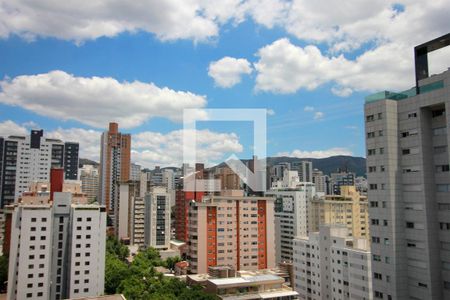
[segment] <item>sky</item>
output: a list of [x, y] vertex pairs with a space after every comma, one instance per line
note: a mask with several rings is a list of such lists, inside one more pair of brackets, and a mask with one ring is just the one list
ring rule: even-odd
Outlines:
[[[101, 133], [111, 121], [118, 122], [121, 132], [132, 134], [132, 161], [145, 167], [176, 166], [182, 164], [183, 126], [183, 109], [197, 109], [197, 160], [209, 164], [220, 162], [234, 153], [241, 158], [250, 158], [254, 152], [253, 124], [249, 121], [213, 121], [203, 109], [266, 109], [267, 155], [319, 158], [335, 155], [365, 156], [363, 112], [364, 97], [380, 90], [402, 91], [414, 86], [413, 47], [450, 32], [450, 6], [447, 0], [424, 1], [416, 0], [396, 1], [350, 0], [346, 1], [304, 0], [226, 0], [218, 1], [196, 0], [144, 0], [138, 1], [90, 0], [81, 5], [79, 1], [25, 0], [8, 1], [0, 0], [0, 136], [28, 133], [30, 129], [44, 129], [47, 136], [80, 143], [80, 157], [99, 160], [99, 142]], [[440, 73], [450, 67], [450, 46], [429, 54], [430, 73]]]

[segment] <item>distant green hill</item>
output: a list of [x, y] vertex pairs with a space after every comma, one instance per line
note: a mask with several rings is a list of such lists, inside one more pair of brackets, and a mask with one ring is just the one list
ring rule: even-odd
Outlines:
[[301, 158], [287, 157], [268, 157], [267, 164], [271, 166], [283, 162], [288, 162], [290, 163], [298, 161], [310, 161], [313, 163], [313, 167], [320, 170], [329, 175], [329, 174], [338, 170], [338, 169], [350, 171], [356, 173], [357, 176], [366, 176], [366, 159], [361, 157], [345, 156], [332, 156], [332, 157], [316, 159], [314, 158]]

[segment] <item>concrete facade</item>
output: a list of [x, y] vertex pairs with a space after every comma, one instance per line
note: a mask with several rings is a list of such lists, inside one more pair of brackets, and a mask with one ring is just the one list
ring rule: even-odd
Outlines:
[[275, 250], [273, 246], [275, 242], [274, 233], [274, 199], [270, 197], [243, 197], [243, 191], [228, 191], [226, 195], [205, 197], [201, 202], [192, 201], [189, 210], [189, 225], [188, 256], [191, 273], [207, 273], [209, 266], [227, 265], [236, 270], [254, 270], [271, 268], [275, 267]]
[[53, 202], [45, 204], [27, 204], [23, 203], [15, 205], [12, 215], [11, 232], [11, 241], [9, 263], [9, 274], [7, 299], [60, 299], [84, 297], [102, 295], [104, 291], [106, 212], [103, 206], [83, 204], [72, 204], [72, 194], [67, 192], [56, 192], [53, 196]]
[[371, 233], [376, 242], [372, 242], [373, 270], [378, 275], [374, 281], [374, 296], [379, 299], [450, 299], [450, 182], [448, 146], [450, 142], [450, 132], [448, 128], [450, 117], [450, 70], [443, 73], [419, 80], [417, 87], [400, 93], [384, 92], [366, 97], [365, 110], [369, 208], [371, 221]]
[[299, 294], [300, 299], [322, 300], [323, 299], [346, 299], [365, 300], [373, 299], [372, 292], [372, 280], [371, 259], [369, 243], [366, 239], [354, 239], [348, 238], [348, 234], [346, 226], [342, 225], [322, 225], [319, 232], [310, 233], [309, 237], [298, 237], [294, 239], [294, 288]]

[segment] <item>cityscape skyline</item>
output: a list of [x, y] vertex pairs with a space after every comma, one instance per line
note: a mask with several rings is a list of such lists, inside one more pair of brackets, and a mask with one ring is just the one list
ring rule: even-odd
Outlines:
[[450, 299], [450, 7], [446, 1], [351, 0], [336, 2], [321, 0], [233, 0], [213, 1], [142, 0], [130, 2], [94, 0], [85, 3], [52, 1], [0, 0], [0, 299], [21, 300], [97, 299], [300, 300], [404, 300]]
[[[0, 136], [12, 131], [23, 134], [34, 128], [43, 128], [50, 136], [66, 140], [80, 140], [81, 157], [99, 161], [99, 137], [110, 121], [119, 122], [124, 131], [134, 135], [132, 161], [147, 167], [181, 165], [181, 150], [177, 146], [181, 138], [181, 113], [183, 108], [266, 108], [268, 112], [268, 154], [315, 158], [340, 154], [364, 156], [363, 96], [379, 89], [403, 90], [414, 86], [412, 47], [445, 33], [448, 27], [448, 8], [442, 0], [429, 5], [413, 1], [403, 5], [392, 2], [357, 4], [348, 15], [337, 7], [334, 13], [319, 11], [324, 2], [306, 6], [301, 0], [288, 5], [286, 1], [266, 1], [257, 5], [252, 1], [230, 1], [228, 6], [214, 9], [203, 2], [199, 7], [182, 6], [190, 13], [182, 18], [155, 24], [151, 17], [128, 27], [121, 17], [111, 15], [103, 22], [120, 24], [113, 33], [100, 29], [89, 34], [79, 29], [80, 24], [64, 23], [60, 34], [44, 26], [24, 27], [12, 23], [7, 11], [3, 12], [0, 51], [3, 61], [0, 71]], [[231, 153], [236, 153], [242, 158], [252, 158], [252, 143], [248, 123], [230, 125], [206, 122], [199, 130], [205, 130], [205, 156], [198, 159], [204, 163], [221, 161]], [[430, 55], [431, 74], [441, 72], [448, 64], [448, 48]], [[178, 23], [192, 20], [201, 20], [200, 28], [211, 26], [211, 30], [190, 32]], [[27, 9], [40, 9], [19, 3], [9, 5], [27, 17]], [[129, 11], [118, 14], [126, 19], [135, 17], [135, 7], [131, 6]], [[64, 14], [62, 7], [56, 7], [51, 14], [56, 17]], [[183, 8], [170, 3], [176, 17]], [[408, 23], [421, 24], [410, 34]], [[368, 21], [376, 32], [362, 29]], [[163, 110], [164, 99], [171, 99], [169, 108]], [[91, 18], [95, 24], [102, 18], [93, 14]], [[30, 22], [46, 22], [30, 17]], [[286, 72], [276, 72], [277, 64]], [[89, 22], [80, 15], [80, 23]], [[219, 148], [217, 142], [227, 140]], [[323, 23], [324, 14], [330, 17]], [[118, 7], [109, 7], [114, 12]]]

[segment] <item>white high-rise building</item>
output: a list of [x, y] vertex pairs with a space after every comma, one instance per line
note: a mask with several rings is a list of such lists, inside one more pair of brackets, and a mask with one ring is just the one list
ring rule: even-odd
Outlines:
[[81, 187], [83, 192], [89, 200], [91, 202], [97, 201], [98, 202], [100, 201], [99, 196], [99, 172], [97, 167], [93, 165], [83, 165], [83, 167], [79, 169], [80, 175], [80, 179], [82, 183]]
[[450, 142], [450, 70], [428, 77], [427, 53], [450, 44], [450, 33], [437, 39], [416, 47], [416, 86], [409, 90], [397, 93], [385, 91], [366, 97], [365, 110], [369, 214], [370, 218], [372, 242], [371, 247], [374, 278], [374, 296], [378, 299], [450, 299], [450, 170], [449, 165], [450, 157], [448, 149]]
[[294, 288], [299, 294], [299, 298], [305, 300], [309, 299], [313, 300], [332, 299], [351, 299], [368, 300], [373, 299], [372, 292], [372, 279], [371, 256], [367, 239], [356, 239], [348, 238], [348, 233], [345, 225], [322, 225], [319, 232], [310, 233], [308, 237], [296, 237], [294, 240], [294, 273], [295, 281]]
[[286, 169], [284, 172], [283, 181], [273, 185], [272, 189], [266, 192], [264, 196], [275, 198], [275, 237], [276, 259], [277, 263], [285, 261], [292, 261], [293, 257], [293, 252], [292, 248], [293, 242], [293, 238], [297, 236], [306, 236], [309, 231], [309, 219], [310, 203], [316, 194], [314, 183], [303, 183], [298, 181], [297, 171], [290, 171]]
[[64, 168], [65, 180], [78, 180], [78, 155], [79, 147], [78, 143], [64, 142], [58, 139], [45, 138], [43, 130], [32, 130], [29, 136], [10, 136], [6, 138], [0, 137], [0, 206], [2, 209], [5, 205], [14, 203], [21, 195], [25, 191], [27, 191], [31, 183], [37, 181], [49, 181], [50, 173], [51, 168]]
[[171, 193], [168, 192], [166, 187], [156, 186], [151, 188], [150, 192], [145, 196], [144, 203], [145, 206], [144, 221], [145, 246], [150, 246], [159, 249], [167, 249], [170, 247], [171, 229], [170, 231], [171, 223], [171, 219], [170, 215], [171, 209], [170, 202], [171, 204]]
[[308, 161], [297, 161], [299, 162], [295, 162], [291, 163], [291, 170], [296, 171], [297, 171], [299, 176], [299, 180], [302, 182], [313, 182], [313, 167], [312, 162]]
[[135, 163], [131, 163], [130, 166], [130, 180], [137, 181], [141, 180], [140, 179], [141, 167], [141, 165]]
[[106, 216], [106, 210], [104, 206], [72, 203], [72, 194], [68, 192], [56, 192], [52, 201], [45, 204], [16, 204], [12, 217], [11, 242], [9, 262], [9, 274], [7, 299], [58, 299], [75, 298], [102, 295], [104, 291]]

